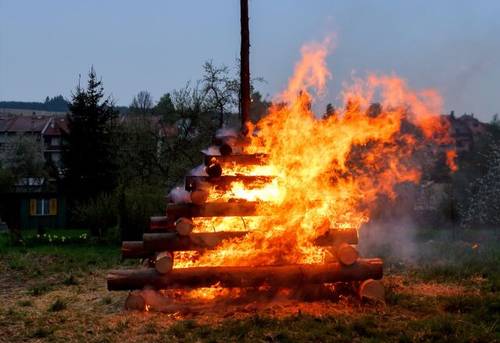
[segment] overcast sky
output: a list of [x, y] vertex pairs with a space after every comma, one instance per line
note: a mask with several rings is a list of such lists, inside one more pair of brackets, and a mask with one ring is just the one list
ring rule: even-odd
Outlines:
[[[104, 82], [105, 90], [113, 95], [119, 105], [128, 105], [139, 90], [149, 90], [156, 100], [164, 93], [183, 86], [187, 81], [200, 79], [202, 62], [209, 59], [233, 67], [239, 54], [239, 0], [160, 0], [156, 1], [96, 0], [0, 0], [0, 100], [43, 101], [45, 97], [61, 94], [68, 98], [77, 83], [79, 73], [86, 75], [92, 63]], [[308, 41], [321, 40], [327, 35], [335, 33], [337, 46], [327, 60], [333, 76], [327, 97], [335, 103], [341, 83], [350, 79], [353, 72], [360, 77], [367, 72], [394, 73], [408, 80], [412, 88], [436, 88], [444, 96], [446, 113], [453, 108], [457, 113], [472, 112], [486, 121], [500, 111], [500, 0], [461, 1], [457, 0], [426, 1], [286, 0], [250, 0], [251, 75], [264, 77], [268, 83], [257, 85], [262, 93], [272, 95], [283, 88], [299, 56], [300, 46]]]

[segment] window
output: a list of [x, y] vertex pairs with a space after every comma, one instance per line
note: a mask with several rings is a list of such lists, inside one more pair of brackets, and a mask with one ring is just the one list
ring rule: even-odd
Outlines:
[[30, 199], [30, 215], [33, 216], [40, 216], [57, 215], [57, 199], [51, 199], [42, 198], [38, 199]]
[[60, 137], [52, 137], [51, 140], [51, 146], [59, 146], [61, 145], [61, 141]]

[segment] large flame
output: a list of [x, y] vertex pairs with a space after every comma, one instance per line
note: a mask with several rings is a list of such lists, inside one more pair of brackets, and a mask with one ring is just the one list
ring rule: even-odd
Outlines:
[[[370, 75], [365, 79], [358, 78], [342, 92], [343, 102], [347, 105], [330, 116], [318, 117], [311, 111], [312, 95], [323, 91], [330, 74], [325, 63], [329, 41], [319, 44], [306, 45], [302, 50], [302, 59], [297, 65], [286, 90], [280, 94], [266, 116], [250, 129], [251, 143], [244, 148], [246, 153], [267, 153], [269, 157], [265, 165], [252, 167], [225, 166], [224, 175], [233, 175], [243, 172], [248, 175], [273, 175], [275, 179], [261, 188], [247, 189], [243, 183], [236, 183], [228, 190], [220, 192], [212, 190], [208, 201], [227, 201], [233, 198], [259, 202], [259, 212], [266, 215], [256, 217], [196, 219], [197, 231], [250, 231], [246, 237], [227, 241], [215, 250], [200, 253], [196, 252], [177, 253], [175, 267], [223, 265], [251, 266], [290, 263], [322, 263], [325, 258], [325, 249], [314, 246], [313, 241], [328, 228], [358, 227], [369, 219], [371, 210], [379, 195], [395, 198], [394, 185], [405, 182], [417, 182], [422, 173], [413, 156], [421, 149], [449, 142], [448, 125], [440, 119], [441, 99], [437, 92], [430, 90], [416, 92], [411, 90], [403, 79], [393, 76]], [[448, 152], [446, 156], [450, 166], [454, 167], [454, 152]]]

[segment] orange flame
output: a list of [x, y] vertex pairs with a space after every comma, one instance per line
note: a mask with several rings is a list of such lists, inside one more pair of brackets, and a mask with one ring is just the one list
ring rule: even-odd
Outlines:
[[[359, 228], [369, 217], [373, 205], [381, 194], [395, 198], [394, 185], [405, 182], [417, 182], [422, 173], [412, 156], [421, 149], [426, 149], [432, 144], [449, 144], [448, 124], [440, 119], [441, 97], [434, 90], [412, 91], [403, 79], [393, 76], [379, 76], [372, 74], [365, 79], [358, 78], [341, 92], [346, 107], [325, 118], [319, 118], [311, 111], [312, 89], [318, 94], [324, 89], [327, 79], [331, 77], [325, 62], [330, 41], [320, 44], [308, 44], [302, 50], [302, 60], [296, 65], [294, 76], [290, 78], [288, 88], [277, 97], [278, 102], [272, 105], [267, 115], [250, 128], [250, 143], [245, 149], [245, 153], [267, 153], [269, 157], [265, 166], [225, 168], [224, 175], [233, 175], [243, 172], [249, 175], [270, 175], [275, 177], [274, 181], [260, 188], [248, 189], [241, 183], [234, 183], [229, 191], [219, 192], [212, 189], [208, 201], [226, 201], [235, 198], [258, 202], [260, 213], [269, 215], [247, 218], [213, 218], [196, 220], [197, 231], [240, 231], [242, 225], [249, 233], [244, 237], [226, 241], [216, 249], [204, 253], [192, 252], [176, 254], [175, 267], [226, 265], [251, 266], [290, 263], [322, 263], [327, 253], [312, 243], [325, 225], [336, 228], [349, 227]], [[447, 151], [448, 164], [454, 169], [455, 151]], [[371, 105], [378, 100], [379, 106]]]

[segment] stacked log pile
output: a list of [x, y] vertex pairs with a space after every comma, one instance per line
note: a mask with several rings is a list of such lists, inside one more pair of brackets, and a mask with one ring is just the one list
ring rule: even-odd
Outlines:
[[[315, 240], [314, 245], [326, 247], [329, 254], [326, 263], [317, 265], [293, 265], [246, 267], [221, 266], [184, 268], [174, 268], [174, 251], [202, 251], [216, 248], [225, 240], [240, 239], [249, 233], [245, 231], [196, 232], [192, 219], [197, 217], [252, 216], [257, 215], [257, 203], [245, 201], [220, 202], [206, 202], [208, 196], [205, 185], [226, 191], [232, 182], [243, 182], [245, 186], [258, 187], [272, 181], [272, 176], [222, 175], [223, 165], [228, 164], [250, 165], [265, 163], [267, 156], [263, 154], [246, 155], [234, 152], [238, 148], [228, 144], [229, 138], [219, 138], [220, 155], [204, 154], [205, 169], [208, 176], [188, 175], [185, 179], [185, 189], [190, 192], [191, 203], [167, 203], [166, 216], [151, 218], [149, 232], [144, 233], [142, 241], [123, 241], [121, 250], [123, 259], [133, 258], [144, 259], [147, 263], [148, 269], [111, 270], [107, 277], [108, 290], [129, 290], [177, 288], [208, 287], [217, 284], [223, 287], [258, 287], [264, 285], [283, 287], [340, 282], [352, 282], [357, 283], [360, 297], [383, 299], [383, 287], [379, 281], [382, 277], [383, 269], [383, 261], [377, 258], [367, 259], [361, 258], [356, 248], [358, 237], [356, 229], [341, 229], [331, 228]], [[132, 291], [125, 304], [129, 308], [143, 308], [146, 304], [137, 291]]]

